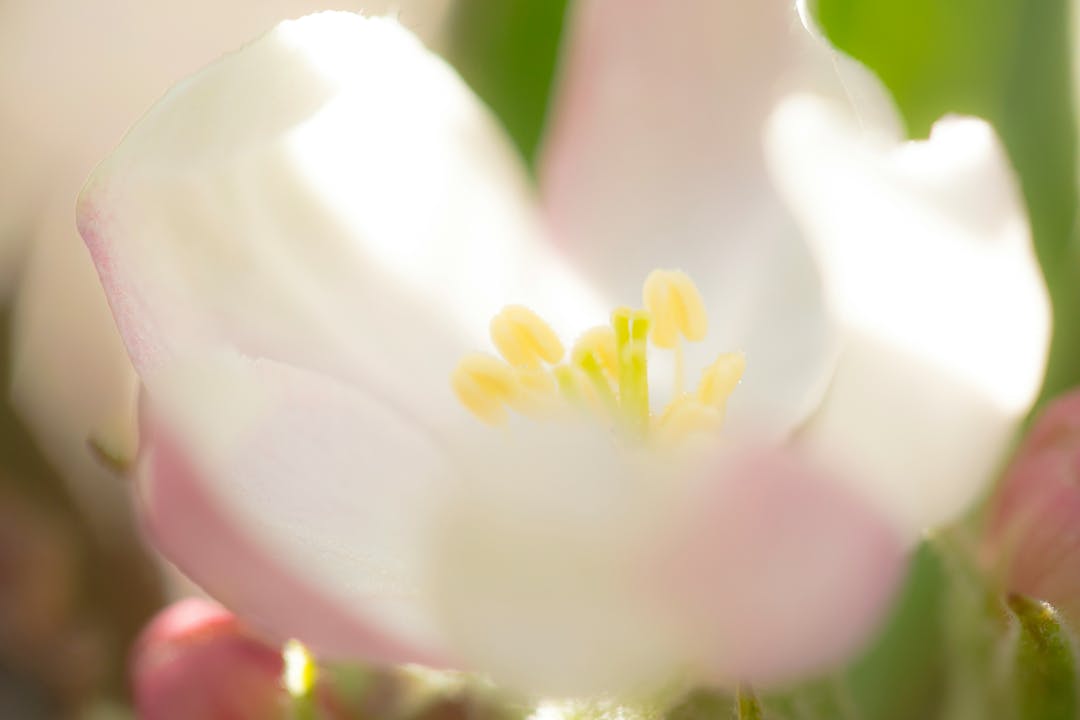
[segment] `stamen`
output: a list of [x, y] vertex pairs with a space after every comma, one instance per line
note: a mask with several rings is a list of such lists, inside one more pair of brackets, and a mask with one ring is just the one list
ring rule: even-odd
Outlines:
[[490, 324], [490, 332], [492, 340], [499, 352], [511, 365], [518, 367], [539, 368], [542, 361], [553, 365], [562, 359], [564, 352], [563, 345], [551, 327], [533, 311], [523, 306], [512, 305], [505, 308], [493, 318]]
[[723, 422], [723, 409], [703, 404], [696, 396], [684, 394], [672, 401], [657, 420], [654, 433], [656, 441], [662, 445], [674, 445], [697, 433], [719, 430]]
[[600, 326], [591, 329], [582, 335], [575, 344], [571, 354], [573, 364], [580, 366], [584, 358], [588, 355], [592, 355], [610, 380], [615, 381], [618, 375], [618, 361], [616, 347], [615, 335], [611, 326]]
[[[550, 326], [533, 311], [520, 305], [506, 306], [490, 323], [491, 338], [501, 357], [476, 352], [464, 358], [451, 375], [453, 390], [464, 406], [485, 423], [496, 425], [507, 422], [509, 409], [532, 416], [556, 418], [568, 408], [578, 408], [618, 426], [626, 439], [673, 448], [693, 435], [718, 432], [723, 422], [727, 401], [744, 374], [746, 359], [740, 352], [721, 355], [703, 373], [696, 390], [684, 393], [683, 340], [695, 342], [704, 338], [708, 325], [700, 293], [685, 272], [658, 269], [649, 275], [643, 287], [644, 311], [623, 307], [612, 313], [610, 325], [591, 329], [576, 341], [566, 362], [564, 347]], [[650, 340], [656, 347], [673, 351], [675, 398], [657, 417], [650, 415], [648, 349]]]
[[584, 395], [585, 379], [580, 376], [580, 368], [565, 365], [561, 365], [552, 370], [560, 392], [569, 402], [579, 405], [584, 403]]
[[556, 387], [555, 380], [550, 373], [543, 369], [529, 368], [517, 368], [514, 374], [520, 388], [525, 392], [540, 395], [549, 395], [553, 393]]
[[745, 355], [740, 352], [722, 354], [704, 371], [697, 390], [698, 399], [705, 405], [713, 407], [722, 407], [730, 396], [741, 379], [745, 369], [746, 362]]
[[598, 416], [609, 417], [617, 410], [617, 404], [609, 385], [607, 388], [606, 399], [602, 399], [597, 389], [597, 384], [581, 366], [575, 365], [561, 365], [553, 369], [554, 378], [558, 385], [560, 394], [573, 406], [592, 412]]
[[450, 383], [461, 403], [481, 420], [492, 425], [499, 425], [505, 423], [507, 418], [506, 406], [515, 404], [519, 399], [521, 391], [517, 376], [512, 368], [500, 360], [492, 356], [480, 353], [473, 353], [462, 359], [452, 374]]
[[619, 409], [619, 404], [617, 399], [598, 359], [594, 354], [588, 354], [582, 357], [578, 366], [583, 372], [590, 384], [596, 397], [609, 416], [615, 416]]
[[650, 317], [646, 311], [635, 311], [628, 308], [620, 308], [613, 313], [612, 322], [615, 338], [618, 362], [619, 398], [622, 415], [633, 432], [643, 434], [648, 430], [649, 408], [647, 362], [647, 342], [650, 324]]
[[657, 347], [671, 349], [677, 346], [680, 335], [693, 343], [702, 340], [707, 333], [707, 318], [701, 296], [693, 281], [683, 272], [670, 270], [654, 270], [647, 278], [643, 287], [643, 305], [653, 318], [652, 341]]
[[555, 377], [547, 370], [538, 368], [515, 368], [514, 373], [519, 390], [516, 396], [509, 399], [508, 404], [516, 410], [529, 415], [536, 415], [552, 408], [557, 401]]

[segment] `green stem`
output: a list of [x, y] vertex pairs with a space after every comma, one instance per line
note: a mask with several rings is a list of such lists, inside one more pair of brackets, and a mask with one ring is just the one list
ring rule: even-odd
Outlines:
[[740, 686], [736, 692], [735, 710], [737, 720], [762, 720], [763, 716], [761, 705], [751, 688], [747, 686]]
[[319, 720], [319, 716], [313, 695], [293, 696], [292, 707], [291, 720]]
[[942, 717], [960, 720], [1015, 720], [1013, 709], [1015, 704], [1005, 662], [1011, 647], [1012, 635], [1007, 611], [997, 589], [983, 574], [976, 560], [974, 535], [967, 527], [959, 526], [940, 533], [931, 542], [942, 562], [946, 575], [946, 590], [941, 619], [946, 642], [947, 684]]

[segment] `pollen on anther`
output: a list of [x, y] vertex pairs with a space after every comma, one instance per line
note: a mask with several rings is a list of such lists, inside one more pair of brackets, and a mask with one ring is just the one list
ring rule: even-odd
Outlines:
[[681, 336], [692, 342], [700, 341], [705, 337], [707, 330], [707, 318], [702, 298], [695, 284], [684, 272], [671, 270], [654, 270], [647, 278], [643, 287], [643, 305], [652, 317], [651, 341], [658, 347], [670, 349], [676, 347]]
[[745, 355], [739, 352], [721, 354], [703, 373], [697, 391], [698, 398], [703, 404], [714, 407], [723, 405], [739, 383], [745, 370], [746, 362]]
[[[722, 428], [727, 400], [741, 380], [747, 361], [741, 353], [722, 354], [703, 372], [696, 390], [683, 392], [683, 354], [681, 340], [700, 341], [706, 335], [707, 321], [701, 294], [687, 275], [679, 271], [658, 270], [649, 275], [642, 290], [644, 309], [621, 307], [612, 312], [610, 325], [590, 329], [578, 338], [565, 361], [565, 348], [551, 327], [538, 314], [521, 305], [506, 306], [490, 322], [490, 336], [499, 356], [477, 353], [465, 357], [452, 372], [451, 382], [454, 392], [465, 407], [484, 422], [494, 425], [505, 423], [511, 410], [531, 417], [557, 421], [581, 410], [610, 426], [626, 441], [673, 448], [692, 438], [709, 438]], [[650, 406], [650, 346], [674, 350], [674, 400], [654, 414]]]
[[586, 331], [578, 340], [572, 349], [571, 356], [572, 364], [580, 366], [587, 356], [593, 356], [607, 377], [612, 380], [617, 379], [618, 365], [615, 334], [611, 326], [599, 326]]
[[564, 352], [563, 345], [554, 331], [545, 321], [529, 308], [517, 304], [506, 307], [491, 320], [490, 333], [493, 342], [501, 355], [513, 366], [535, 368], [543, 363], [554, 364], [562, 359]]
[[497, 358], [481, 353], [473, 353], [461, 359], [451, 376], [451, 386], [460, 402], [475, 415], [488, 424], [497, 425], [507, 421], [507, 407], [518, 403], [521, 390], [519, 379], [511, 367]]

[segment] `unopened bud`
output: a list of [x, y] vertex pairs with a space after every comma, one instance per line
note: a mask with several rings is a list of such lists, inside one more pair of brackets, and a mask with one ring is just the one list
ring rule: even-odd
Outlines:
[[1046, 408], [1022, 443], [1009, 468], [991, 510], [986, 541], [987, 559], [1000, 575], [1007, 591], [1049, 602], [1073, 620], [1080, 619], [1080, 389], [1060, 397]]
[[290, 700], [282, 684], [283, 660], [279, 649], [263, 642], [244, 628], [232, 614], [212, 603], [198, 599], [186, 599], [166, 608], [146, 627], [135, 646], [132, 665], [135, 708], [140, 720], [261, 720], [284, 717]]

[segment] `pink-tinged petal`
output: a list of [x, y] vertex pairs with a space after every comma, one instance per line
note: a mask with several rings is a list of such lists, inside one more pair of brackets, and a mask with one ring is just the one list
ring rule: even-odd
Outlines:
[[84, 178], [121, 138], [126, 130], [172, 83], [283, 19], [326, 7], [349, 8], [374, 13], [392, 11], [429, 41], [438, 34], [446, 0], [229, 0], [194, 0], [182, 3], [103, 0], [14, 0], [0, 3], [0, 159], [7, 181], [0, 186], [0, 294], [6, 294], [8, 277], [16, 272], [16, 251], [27, 248], [16, 298], [12, 395], [17, 409], [90, 516], [111, 533], [128, 518], [122, 485], [105, 481], [106, 472], [89, 454], [87, 438], [93, 436], [121, 452], [112, 429], [122, 424], [133, 385], [131, 370], [89, 258], [73, 226], [72, 209]]
[[526, 303], [561, 328], [602, 322], [604, 314], [539, 234], [537, 215], [520, 162], [494, 120], [450, 68], [394, 22], [343, 13], [324, 13], [281, 24], [271, 33], [180, 84], [147, 113], [90, 179], [79, 200], [78, 219], [136, 369], [153, 390], [155, 374], [181, 355], [223, 349], [316, 370], [422, 409], [428, 424], [461, 417], [447, 380], [461, 353], [486, 344], [489, 318], [506, 303]]
[[781, 0], [587, 0], [575, 5], [552, 127], [541, 161], [544, 203], [558, 243], [616, 302], [639, 303], [641, 280], [654, 268], [678, 268], [691, 273], [701, 289], [710, 320], [709, 342], [691, 346], [690, 363], [698, 366], [722, 350], [743, 350], [748, 358], [745, 380], [728, 407], [732, 417], [745, 417], [774, 429], [791, 429], [817, 404], [831, 368], [833, 346], [818, 275], [812, 259], [770, 183], [763, 160], [762, 131], [782, 76], [807, 38], [792, 3]]
[[796, 96], [781, 105], [770, 123], [769, 144], [773, 174], [813, 243], [823, 271], [832, 309], [842, 326], [843, 348], [833, 381], [806, 439], [846, 464], [862, 490], [914, 538], [922, 529], [955, 519], [985, 489], [1041, 383], [1049, 334], [1049, 305], [1032, 248], [1024, 205], [1005, 155], [991, 128], [979, 120], [956, 118], [939, 121], [929, 140], [898, 145], [867, 134], [850, 118], [816, 98]]
[[995, 500], [987, 532], [986, 545], [989, 560], [1000, 574], [1009, 591], [1048, 601], [1057, 606], [1074, 621], [1080, 619], [1080, 392], [1073, 391], [1052, 402], [1041, 415], [1014, 458]]
[[687, 497], [689, 502], [678, 530], [667, 539], [653, 586], [679, 615], [707, 678], [729, 686], [739, 682], [767, 684], [799, 679], [844, 662], [868, 641], [884, 614], [901, 577], [905, 561], [901, 540], [883, 516], [831, 477], [794, 454], [773, 451], [747, 454], [710, 468], [717, 476]]
[[885, 518], [833, 479], [790, 456], [764, 453], [718, 461], [711, 453], [656, 457], [605, 439], [601, 429], [568, 425], [506, 432], [500, 444], [462, 455], [459, 488], [437, 517], [429, 572], [430, 592], [439, 620], [469, 666], [485, 670], [499, 683], [550, 696], [643, 693], [670, 682], [676, 672], [704, 682], [781, 682], [842, 662], [862, 646], [886, 610], [905, 563], [902, 542]]
[[216, 605], [199, 599], [188, 599], [177, 603], [160, 612], [144, 630], [132, 653], [132, 679], [135, 710], [141, 720], [262, 720], [285, 716], [289, 699], [281, 683], [283, 664], [281, 652], [245, 629], [235, 616]]
[[158, 404], [172, 409], [167, 429], [152, 419], [143, 425], [145, 453], [138, 495], [145, 526], [155, 546], [201, 587], [269, 637], [279, 640], [298, 637], [323, 657], [359, 657], [381, 662], [445, 663], [417, 595], [420, 542], [426, 496], [441, 478], [439, 451], [392, 408], [334, 381], [270, 362], [238, 359], [189, 367], [172, 375], [170, 391], [176, 396]]

